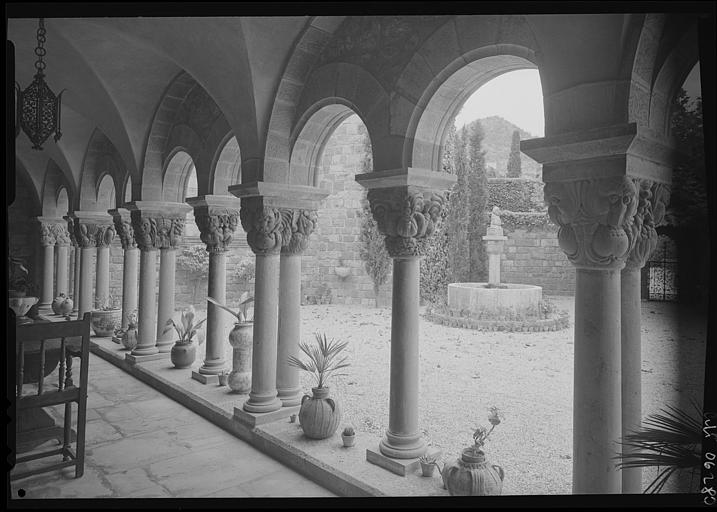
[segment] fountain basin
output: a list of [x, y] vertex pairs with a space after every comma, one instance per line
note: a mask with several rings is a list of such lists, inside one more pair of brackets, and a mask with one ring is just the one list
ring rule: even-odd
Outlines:
[[488, 287], [488, 283], [450, 283], [448, 287], [448, 307], [451, 311], [460, 312], [466, 312], [469, 317], [480, 318], [498, 315], [512, 309], [516, 314], [533, 315], [538, 314], [542, 296], [542, 287], [533, 285], [504, 283], [497, 287]]

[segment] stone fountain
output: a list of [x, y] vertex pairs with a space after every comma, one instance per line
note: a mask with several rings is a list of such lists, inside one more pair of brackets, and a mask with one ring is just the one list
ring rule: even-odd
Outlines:
[[490, 223], [486, 235], [481, 238], [485, 241], [488, 257], [489, 275], [487, 283], [453, 283], [448, 285], [448, 308], [456, 313], [478, 319], [489, 319], [504, 315], [506, 311], [510, 311], [517, 315], [530, 316], [537, 315], [542, 301], [542, 287], [524, 284], [500, 283], [501, 257], [505, 240], [498, 208], [494, 207], [490, 214]]

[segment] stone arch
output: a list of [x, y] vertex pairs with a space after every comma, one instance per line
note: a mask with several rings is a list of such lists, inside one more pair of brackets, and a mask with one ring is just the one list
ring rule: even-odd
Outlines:
[[[290, 183], [298, 185], [318, 186], [318, 170], [320, 166], [324, 147], [337, 127], [352, 115], [359, 115], [352, 107], [339, 100], [332, 98], [319, 103], [306, 121], [301, 124], [301, 130], [292, 139], [292, 150], [290, 160]], [[322, 107], [321, 103], [327, 103]]]
[[101, 181], [107, 175], [111, 176], [114, 197], [111, 202], [115, 204], [122, 204], [124, 198], [121, 194], [123, 190], [122, 184], [127, 173], [124, 163], [111, 141], [99, 130], [95, 130], [90, 139], [83, 161], [77, 205], [79, 210], [90, 210], [103, 211], [107, 209], [103, 203], [99, 201], [98, 193]]
[[402, 154], [392, 156], [396, 167], [418, 167], [431, 170], [439, 170], [441, 149], [450, 123], [468, 97], [486, 82], [504, 73], [520, 69], [540, 69], [540, 48], [523, 16], [460, 16], [443, 25], [419, 47], [399, 78], [391, 102], [391, 135], [403, 135]]
[[225, 137], [218, 146], [210, 168], [211, 172], [209, 179], [209, 194], [226, 195], [231, 195], [228, 191], [228, 187], [241, 182], [241, 153], [238, 142], [235, 136], [230, 132]]
[[[41, 215], [42, 211], [42, 204], [40, 200], [40, 193], [27, 169], [20, 159], [16, 157], [15, 162], [15, 171], [14, 175], [16, 181], [15, 185], [16, 191], [21, 188], [26, 188], [29, 194], [32, 204], [22, 206], [29, 206], [31, 211], [36, 212], [35, 215]], [[17, 199], [14, 199], [12, 203], [8, 204], [8, 208], [18, 205]]]
[[67, 188], [63, 186], [59, 189], [56, 200], [57, 208], [58, 213], [62, 216], [65, 216], [67, 212], [69, 212], [70, 203]]
[[[65, 175], [52, 159], [48, 163], [43, 184], [41, 210], [43, 216], [59, 218], [67, 214], [70, 205], [69, 201], [70, 197], [67, 192], [69, 188]], [[65, 200], [67, 203], [61, 210], [59, 200], [61, 190], [65, 190]]]
[[129, 172], [126, 176], [123, 187], [122, 188], [123, 192], [121, 192], [123, 198], [123, 202], [121, 204], [127, 203], [131, 202], [133, 198], [132, 193], [133, 195], [132, 186], [132, 178]]
[[172, 202], [184, 202], [188, 178], [191, 172], [195, 167], [194, 161], [189, 153], [180, 148], [175, 148], [171, 155], [167, 160], [162, 187], [163, 193], [161, 200]]
[[116, 189], [114, 180], [112, 176], [108, 171], [102, 175], [98, 181], [96, 194], [97, 200], [96, 202], [99, 209], [106, 210], [115, 208], [117, 203], [116, 198]]

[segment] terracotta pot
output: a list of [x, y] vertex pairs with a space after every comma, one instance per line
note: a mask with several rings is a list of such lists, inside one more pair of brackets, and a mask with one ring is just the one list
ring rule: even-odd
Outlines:
[[422, 475], [425, 477], [432, 477], [436, 467], [434, 463], [428, 463], [420, 462], [421, 469], [422, 471]]
[[354, 446], [356, 438], [356, 435], [346, 436], [348, 435], [341, 434], [342, 439], [345, 447], [349, 447]]
[[222, 386], [226, 386], [228, 383], [228, 374], [220, 374], [219, 376], [218, 374], [219, 385]]
[[336, 431], [341, 419], [341, 412], [339, 404], [329, 397], [329, 387], [323, 387], [321, 388], [312, 388], [313, 396], [305, 395], [302, 399], [299, 415], [300, 424], [306, 436], [313, 439], [324, 439], [332, 436]]
[[500, 466], [491, 464], [486, 461], [484, 452], [474, 453], [472, 448], [465, 448], [462, 453], [461, 457], [454, 462], [446, 463], [442, 471], [442, 479], [451, 496], [467, 496], [500, 495], [502, 491], [504, 472]]
[[181, 369], [189, 367], [194, 363], [196, 356], [196, 344], [193, 342], [186, 344], [178, 344], [175, 342], [170, 353], [171, 361], [175, 367]]
[[92, 328], [96, 336], [101, 337], [111, 337], [114, 333], [121, 325], [121, 309], [115, 309], [113, 310], [95, 310], [91, 312], [91, 320]]
[[132, 327], [130, 326], [121, 336], [120, 340], [125, 349], [129, 350], [133, 350], [137, 346], [138, 342], [138, 338], [137, 331], [136, 327]]
[[243, 323], [235, 323], [234, 327], [229, 334], [229, 342], [233, 349], [233, 367], [228, 377], [228, 384], [231, 390], [236, 393], [247, 394], [251, 391], [252, 377], [251, 366], [253, 347], [253, 322], [245, 322]]

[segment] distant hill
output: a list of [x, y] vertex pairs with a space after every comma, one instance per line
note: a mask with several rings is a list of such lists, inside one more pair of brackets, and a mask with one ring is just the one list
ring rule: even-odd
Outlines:
[[[507, 164], [513, 133], [517, 129], [520, 134], [521, 140], [537, 137], [499, 116], [491, 116], [486, 118], [479, 119], [467, 125], [469, 129], [477, 122], [481, 123], [485, 136], [483, 142], [487, 167], [494, 169], [497, 177], [505, 177], [507, 172]], [[531, 177], [540, 178], [542, 166], [521, 152], [521, 167], [522, 177]]]

